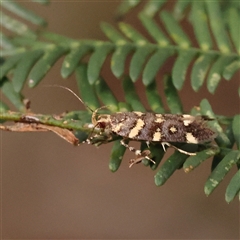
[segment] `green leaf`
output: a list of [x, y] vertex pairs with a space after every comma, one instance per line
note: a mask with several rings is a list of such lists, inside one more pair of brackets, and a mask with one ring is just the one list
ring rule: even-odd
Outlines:
[[150, 149], [152, 158], [155, 162], [155, 164], [154, 164], [151, 162], [149, 162], [151, 169], [153, 170], [157, 169], [157, 168], [162, 160], [164, 156], [165, 152], [163, 148], [159, 145], [161, 144], [150, 144]]
[[225, 199], [229, 204], [239, 192], [240, 190], [240, 170], [237, 171], [237, 172], [232, 178], [226, 190], [225, 197]]
[[[214, 120], [212, 121], [211, 121], [207, 124], [210, 126], [215, 130], [217, 131], [217, 135], [216, 139], [215, 139], [218, 145], [222, 147], [227, 147], [227, 148], [232, 145], [230, 141], [226, 135], [223, 131], [222, 127], [221, 127], [217, 121], [218, 120]], [[214, 114], [211, 106], [207, 99], [203, 99], [200, 104], [201, 112], [202, 115], [205, 115], [213, 119], [217, 119], [216, 118], [215, 114]]]
[[219, 2], [215, 1], [205, 1], [206, 6], [208, 13], [211, 29], [214, 36], [217, 44], [220, 51], [224, 53], [228, 53], [231, 51], [231, 47], [230, 46], [229, 41], [225, 27], [224, 21], [223, 18], [221, 11]]
[[119, 102], [118, 105], [119, 112], [127, 112], [131, 111], [131, 108], [128, 103], [124, 102]]
[[32, 0], [32, 2], [35, 2], [41, 4], [49, 4], [50, 1], [48, 0]]
[[170, 44], [170, 42], [163, 32], [161, 30], [154, 20], [146, 15], [146, 14], [141, 13], [140, 15], [139, 13], [139, 17], [142, 23], [148, 32], [152, 37], [158, 44], [159, 46], [163, 46], [164, 47]]
[[88, 65], [88, 71], [87, 73], [90, 84], [94, 84], [95, 82], [98, 78], [103, 64], [105, 60], [109, 53], [113, 50], [113, 46], [110, 44], [105, 44], [98, 42], [100, 43], [95, 46], [95, 51], [90, 58]]
[[[35, 33], [28, 29], [30, 33], [26, 35], [22, 29], [16, 29], [16, 26], [25, 26], [16, 24], [7, 16], [2, 24], [22, 36], [6, 37], [2, 35], [2, 55], [5, 61], [0, 69], [2, 76], [8, 74], [12, 81], [2, 79], [3, 91], [18, 108], [26, 112], [20, 92], [31, 68], [30, 77], [34, 76], [34, 81], [30, 81], [30, 86], [35, 86], [60, 57], [65, 56], [61, 71], [62, 76], [66, 78], [75, 71], [79, 90], [83, 104], [94, 110], [101, 105], [109, 105], [112, 112], [121, 111], [119, 112], [135, 110], [145, 112], [145, 108], [141, 101], [145, 92], [149, 106], [153, 112], [164, 113], [164, 108], [159, 93], [159, 88], [163, 82], [156, 82], [155, 77], [164, 64], [173, 54], [178, 55], [170, 77], [165, 77], [163, 85], [168, 105], [171, 113], [182, 113], [183, 109], [177, 90], [182, 89], [187, 73], [191, 73], [193, 89], [197, 90], [202, 86], [206, 73], [210, 69], [207, 84], [208, 90], [214, 93], [221, 75], [226, 76], [229, 80], [240, 67], [238, 53], [231, 52], [231, 44], [239, 51], [238, 21], [240, 17], [238, 13], [238, 4], [217, 2], [180, 0], [175, 4], [175, 12], [161, 11], [160, 16], [163, 21], [159, 23], [158, 19], [153, 18], [166, 1], [150, 0], [141, 4], [143, 9], [139, 16], [144, 28], [124, 23], [119, 24], [120, 32], [109, 24], [103, 23], [101, 27], [110, 41], [76, 40], [49, 32], [41, 31], [37, 41]], [[240, 147], [239, 114], [234, 119], [217, 115], [216, 120], [209, 121], [209, 125], [216, 130], [218, 134], [216, 141], [219, 147], [206, 149], [190, 157], [177, 151], [164, 163], [155, 177], [156, 184], [161, 185], [178, 169], [184, 165], [185, 172], [191, 170], [211, 156], [214, 156], [212, 167], [215, 171], [221, 166], [223, 158], [235, 151], [231, 149], [237, 141], [237, 147]], [[76, 112], [72, 112], [66, 115], [69, 122], [66, 126], [62, 121], [47, 118], [43, 124], [51, 124], [65, 128], [76, 129], [81, 132], [76, 133], [81, 140], [86, 139], [90, 131], [98, 132], [98, 129], [92, 129], [84, 124], [91, 122], [92, 112], [84, 111], [85, 115]], [[111, 69], [114, 75], [119, 78], [128, 70], [130, 76], [122, 81], [126, 102], [118, 102], [113, 93], [101, 76], [100, 72], [105, 60], [112, 52]], [[126, 149], [116, 137], [112, 139], [114, 144], [109, 165], [110, 171], [116, 171], [119, 167]], [[160, 143], [152, 144], [148, 145], [155, 164], [148, 161], [143, 161], [152, 169], [156, 169], [165, 153]], [[190, 12], [191, 22], [199, 46], [191, 47], [192, 36], [186, 34], [188, 25], [177, 20], [184, 16], [189, 17]], [[191, 112], [210, 116], [215, 118], [211, 106], [207, 100], [202, 100], [200, 107]], [[142, 72], [144, 90], [140, 92], [141, 100], [137, 94], [137, 88], [131, 80], [135, 80], [139, 78]], [[186, 144], [185, 146], [175, 143], [176, 147], [189, 148], [193, 153], [198, 151], [204, 146]], [[126, 7], [127, 11], [135, 7], [140, 1], [127, 0], [121, 5]], [[239, 192], [239, 186], [237, 186], [227, 195], [230, 200]], [[93, 144], [100, 144], [102, 140], [106, 140], [106, 136], [103, 132], [102, 136], [98, 136]], [[211, 37], [215, 37], [215, 41], [221, 50], [212, 49], [213, 42]], [[227, 169], [233, 165], [231, 158], [221, 170]], [[217, 22], [220, 18], [220, 28], [215, 31], [213, 27]], [[193, 59], [200, 56], [201, 62], [192, 63]], [[8, 6], [21, 6], [12, 1]], [[142, 142], [141, 147], [146, 147], [146, 143]], [[149, 34], [153, 39], [153, 44], [149, 39]], [[11, 55], [15, 57], [19, 55], [19, 59], [13, 59]], [[216, 13], [212, 12], [216, 5]], [[224, 36], [218, 36], [222, 31]], [[44, 51], [44, 57], [39, 53]], [[86, 61], [89, 65], [80, 63]], [[128, 58], [131, 53], [134, 57]], [[231, 36], [230, 42], [227, 36]], [[0, 117], [4, 121], [2, 113]], [[240, 164], [238, 159], [236, 165]], [[215, 32], [210, 33], [209, 29]], [[169, 69], [162, 69], [163, 72]], [[217, 15], [217, 20], [213, 19]], [[175, 43], [171, 43], [172, 38]]]
[[134, 82], [138, 79], [141, 72], [143, 68], [143, 66], [146, 61], [148, 57], [155, 49], [154, 47], [146, 46], [147, 47], [143, 47], [137, 48], [135, 53], [134, 54], [130, 63], [130, 76], [133, 82]]
[[147, 99], [152, 111], [158, 113], [164, 113], [164, 109], [162, 101], [159, 95], [159, 93], [157, 89], [156, 81], [153, 81], [151, 84], [146, 87], [146, 93]]
[[104, 106], [107, 106], [109, 110], [111, 110], [113, 112], [117, 112], [118, 110], [118, 102], [116, 98], [113, 94], [111, 90], [106, 83], [102, 78], [101, 78], [97, 80], [95, 84], [96, 92], [98, 96], [99, 99], [103, 102]]
[[190, 17], [192, 23], [196, 38], [201, 49], [205, 51], [212, 49], [212, 43], [211, 34], [209, 30], [208, 23], [208, 17], [204, 7], [205, 7], [205, 5], [204, 1], [193, 1], [192, 6]]
[[15, 54], [20, 50], [25, 52], [26, 50], [27, 49], [32, 48], [30, 49], [44, 48], [46, 45], [46, 43], [40, 42], [35, 39], [36, 38], [31, 38], [27, 36], [23, 35], [19, 36], [17, 36], [13, 38], [12, 39], [12, 43], [16, 46], [15, 50], [16, 51], [12, 53]]
[[146, 4], [143, 10], [143, 13], [148, 16], [151, 17], [152, 17], [159, 11], [162, 6], [166, 1], [167, 0], [157, 0], [159, 1], [153, 0], [149, 0]]
[[183, 15], [184, 17], [184, 12], [187, 8], [191, 2], [190, 0], [186, 0], [182, 1], [183, 0], [178, 0], [174, 6], [173, 14], [174, 14], [175, 19], [179, 19], [178, 20], [182, 19]]
[[13, 13], [14, 13], [19, 16], [26, 20], [27, 20], [34, 24], [43, 26], [46, 25], [46, 21], [42, 18], [37, 15], [31, 11], [23, 7], [19, 4], [15, 2], [7, 1], [1, 1], [1, 5], [5, 8]]
[[[95, 93], [95, 90], [91, 84], [90, 86], [90, 84], [87, 77], [87, 66], [86, 64], [82, 64], [77, 67], [75, 72], [76, 74], [76, 79], [78, 87], [79, 92], [85, 104], [91, 108], [93, 110], [94, 110], [100, 107], [100, 105]], [[87, 110], [89, 110], [88, 108]]]
[[125, 148], [122, 144], [121, 146], [120, 140], [116, 140], [114, 143], [113, 147], [112, 147], [110, 160], [109, 165], [109, 169], [113, 172], [117, 171], [121, 164], [124, 154], [126, 150], [126, 146]]
[[56, 43], [64, 45], [62, 46], [66, 45], [70, 47], [70, 46], [74, 46], [79, 43], [75, 41], [70, 38], [56, 33], [45, 31], [40, 35], [50, 41]]
[[147, 86], [153, 82], [157, 73], [161, 67], [165, 62], [174, 52], [173, 50], [165, 49], [159, 49], [151, 56], [146, 65], [143, 71], [143, 78], [142, 80], [145, 86]]
[[169, 76], [165, 76], [164, 79], [164, 91], [166, 96], [167, 102], [169, 108], [171, 113], [174, 114], [181, 114], [183, 111], [181, 101], [178, 95], [178, 93], [172, 82], [172, 78]]
[[197, 52], [189, 50], [191, 51], [184, 50], [186, 51], [181, 50], [179, 53], [179, 54], [176, 61], [175, 62], [172, 72], [173, 83], [176, 89], [180, 90], [182, 87], [186, 78], [187, 70], [191, 62], [196, 55], [196, 53]]
[[223, 155], [221, 151], [220, 153], [215, 155], [213, 158], [211, 166], [211, 172], [215, 169], [218, 164], [222, 161], [223, 157]]
[[232, 78], [236, 71], [240, 69], [240, 60], [235, 60], [237, 61], [234, 61], [231, 63], [226, 67], [225, 68], [223, 72], [223, 76], [226, 80], [230, 80]]
[[205, 77], [210, 66], [215, 57], [214, 55], [209, 54], [206, 54], [199, 56], [197, 60], [195, 61], [191, 74], [191, 80], [192, 88], [195, 90], [193, 91], [198, 91], [203, 84]]
[[0, 101], [0, 113], [5, 112], [9, 110], [9, 108], [4, 102]]
[[127, 1], [122, 1], [118, 8], [118, 12], [117, 10], [118, 16], [119, 14], [121, 18], [123, 14], [124, 15], [129, 12], [132, 8], [136, 7], [141, 1], [142, 0], [125, 0]]
[[175, 151], [174, 154], [173, 154], [166, 160], [157, 173], [154, 177], [155, 179], [155, 183], [157, 186], [161, 186], [162, 185], [170, 178], [173, 173], [181, 167], [184, 162], [188, 157], [188, 155], [180, 153], [181, 152]]
[[[1, 41], [0, 42], [0, 46], [4, 49], [10, 49], [8, 50], [13, 49], [14, 51], [15, 46], [13, 42], [11, 41], [9, 37], [8, 37], [4, 34], [0, 32], [0, 37]], [[1, 51], [1, 56], [3, 56], [2, 52], [4, 51]]]
[[162, 20], [165, 25], [167, 31], [174, 41], [177, 44], [182, 48], [188, 48], [191, 46], [191, 42], [187, 35], [186, 35], [182, 29], [179, 25], [177, 21], [175, 20], [171, 14], [166, 11], [162, 11], [160, 14], [160, 16]]
[[224, 67], [234, 60], [235, 57], [231, 56], [230, 57], [222, 56], [223, 57], [219, 57], [213, 64], [208, 75], [207, 83], [207, 87], [210, 93], [214, 93], [219, 83], [220, 82]]
[[125, 62], [127, 57], [130, 52], [134, 50], [134, 47], [131, 45], [124, 45], [122, 46], [117, 46], [116, 50], [115, 51], [112, 56], [111, 63], [111, 69], [114, 75], [118, 78], [120, 78], [124, 73]]
[[238, 151], [232, 151], [228, 153], [216, 167], [209, 177], [206, 183], [205, 184], [204, 191], [206, 195], [210, 195], [212, 192], [224, 178], [225, 176], [230, 170], [237, 162], [240, 158], [240, 152]]
[[15, 92], [12, 84], [7, 78], [3, 78], [3, 79], [0, 84], [0, 87], [2, 92], [13, 104], [19, 111], [24, 111], [26, 110], [24, 105], [22, 101], [22, 97], [19, 93]]
[[238, 149], [240, 149], [240, 115], [235, 115], [233, 120], [233, 124], [232, 127], [233, 133], [237, 146]]
[[144, 45], [149, 42], [148, 41], [146, 38], [130, 25], [122, 22], [120, 24], [119, 22], [119, 27], [121, 30], [127, 37], [138, 45], [140, 46]]
[[[9, 108], [4, 102], [0, 101], [0, 117], [1, 115], [1, 114], [9, 110]], [[4, 123], [5, 121], [0, 119], [0, 124]]]
[[187, 159], [183, 165], [184, 171], [188, 173], [194, 169], [207, 159], [215, 155], [219, 152], [219, 148], [210, 148], [197, 153], [195, 156], [191, 156]]
[[[65, 114], [61, 120], [65, 120], [69, 121], [68, 124], [72, 123], [71, 124], [73, 127], [74, 125], [76, 126], [72, 129], [82, 130], [84, 129], [82, 129], [86, 123], [90, 123], [91, 121], [92, 112], [91, 112], [84, 110], [80, 110], [76, 111], [72, 111]], [[92, 128], [88, 128], [87, 126], [87, 132], [84, 132], [88, 135], [85, 135], [86, 136], [88, 137], [89, 136], [89, 132], [92, 133]], [[78, 137], [83, 138], [84, 136], [84, 135], [83, 133], [78, 133]], [[80, 123], [81, 127], [75, 127]], [[87, 138], [83, 139], [81, 140], [87, 140], [85, 139]], [[76, 120], [78, 121], [75, 121]]]
[[102, 30], [109, 39], [113, 42], [120, 45], [125, 44], [128, 42], [126, 38], [121, 35], [116, 29], [109, 24], [104, 22], [105, 23], [101, 23], [101, 28]]
[[61, 46], [52, 45], [50, 46], [49, 46], [43, 57], [38, 61], [32, 69], [30, 73], [29, 78], [30, 79], [28, 84], [31, 88], [36, 86], [43, 78], [55, 63], [58, 59], [68, 51], [68, 48]]
[[[79, 141], [79, 143], [85, 143], [89, 136], [89, 134], [83, 131], [74, 131], [75, 138], [76, 137]], [[90, 123], [90, 120], [89, 121]]]
[[139, 98], [135, 90], [135, 89], [134, 85], [129, 77], [125, 77], [123, 80], [123, 85], [124, 93], [126, 101], [131, 107], [134, 111], [146, 112], [144, 111], [146, 111]]
[[1, 18], [1, 22], [0, 24], [4, 27], [10, 31], [15, 33], [19, 35], [23, 35], [28, 37], [31, 38], [35, 39], [36, 38], [36, 34], [32, 31], [29, 29], [27, 25], [20, 22], [8, 16], [2, 12], [0, 12]]
[[[235, 137], [233, 131], [233, 121], [231, 121], [226, 127], [225, 133], [231, 143], [231, 145], [229, 145], [229, 148], [232, 148], [236, 140], [235, 141]], [[240, 132], [239, 134], [239, 139], [240, 137]], [[240, 128], [240, 125], [239, 126]]]
[[0, 66], [0, 79], [1, 79], [8, 74], [8, 72], [14, 68], [15, 68], [15, 67], [20, 60], [23, 54], [24, 53], [19, 53], [21, 54], [14, 55], [8, 58], [7, 59], [4, 63], [4, 64]]
[[236, 51], [237, 49], [238, 54], [240, 54], [240, 43], [239, 38], [240, 28], [239, 24], [235, 24], [240, 22], [240, 20], [239, 9], [231, 7], [230, 7], [227, 12], [226, 17], [229, 29], [229, 32], [231, 36], [231, 38], [234, 44]]
[[28, 51], [23, 55], [22, 55], [21, 59], [14, 70], [12, 81], [13, 86], [15, 91], [19, 93], [22, 89], [26, 80], [27, 80], [28, 75], [35, 63], [42, 57], [44, 53], [43, 50], [39, 49], [40, 50]]
[[72, 47], [70, 53], [68, 53], [64, 59], [61, 70], [61, 74], [63, 78], [66, 78], [70, 76], [78, 66], [80, 60], [92, 50], [92, 47], [86, 44], [82, 45], [81, 43], [76, 43], [76, 46]]

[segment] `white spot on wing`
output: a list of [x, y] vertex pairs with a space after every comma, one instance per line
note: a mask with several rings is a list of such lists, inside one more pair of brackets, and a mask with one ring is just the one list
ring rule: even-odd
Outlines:
[[186, 135], [186, 139], [188, 143], [196, 143], [194, 144], [198, 143], [198, 140], [191, 134], [193, 133], [187, 133]]
[[135, 126], [130, 132], [128, 137], [131, 138], [133, 138], [137, 136], [139, 132], [143, 127], [144, 125], [144, 121], [142, 119], [138, 119]]
[[121, 123], [117, 124], [117, 125], [112, 127], [112, 131], [118, 133], [121, 129], [124, 124], [122, 123]]
[[144, 114], [142, 112], [134, 111], [135, 114], [139, 116], [142, 116]]
[[190, 124], [194, 121], [195, 117], [194, 117], [190, 115], [184, 114], [183, 117], [183, 122], [184, 126], [188, 126]]
[[173, 133], [177, 132], [177, 130], [173, 125], [170, 129], [171, 132]]
[[154, 133], [152, 141], [160, 141], [161, 139], [161, 133], [159, 131]]
[[163, 122], [164, 120], [163, 116], [161, 115], [163, 114], [156, 114], [155, 117], [156, 117], [154, 121], [154, 122], [159, 123]]

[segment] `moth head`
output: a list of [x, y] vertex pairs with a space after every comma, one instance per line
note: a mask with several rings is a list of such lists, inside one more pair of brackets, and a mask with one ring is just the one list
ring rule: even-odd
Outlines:
[[97, 119], [97, 123], [98, 127], [104, 129], [111, 124], [111, 122], [110, 115], [104, 114], [103, 115], [99, 115]]
[[98, 112], [100, 109], [107, 108], [106, 106], [103, 106], [99, 108], [94, 111], [92, 115], [92, 122], [94, 126], [98, 126], [100, 128], [104, 128], [110, 124], [110, 115], [106, 114], [98, 114]]

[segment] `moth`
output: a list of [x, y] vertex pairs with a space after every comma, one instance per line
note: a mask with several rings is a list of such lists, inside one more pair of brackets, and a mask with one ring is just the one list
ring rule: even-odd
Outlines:
[[[145, 112], [145, 113], [136, 111], [130, 112], [118, 112], [111, 114], [98, 114], [98, 111], [106, 106], [99, 108], [94, 111], [84, 103], [82, 99], [69, 89], [67, 89], [75, 95], [82, 103], [82, 104], [92, 112], [92, 123], [95, 128], [100, 128], [101, 131], [107, 134], [109, 140], [115, 135], [122, 137], [121, 144], [136, 154], [136, 158], [130, 160], [130, 167], [134, 164], [146, 159], [154, 163], [156, 162], [150, 158], [151, 150], [146, 150], [142, 152], [128, 145], [127, 141], [145, 141], [149, 147], [149, 143], [160, 143], [166, 152], [165, 146], [173, 147], [180, 152], [189, 155], [196, 155], [196, 153], [187, 152], [171, 144], [172, 143], [183, 143], [200, 144], [212, 141], [216, 136], [216, 132], [207, 126], [207, 121], [214, 120], [206, 116], [195, 116], [184, 114], [161, 114]], [[92, 143], [92, 135], [87, 141], [88, 143]]]
[[196, 155], [196, 153], [190, 153], [174, 146], [170, 143], [182, 143], [201, 144], [207, 142], [212, 141], [216, 135], [214, 131], [207, 126], [207, 122], [211, 119], [206, 116], [193, 116], [185, 114], [182, 115], [178, 114], [166, 114], [144, 113], [135, 111], [133, 112], [119, 112], [111, 114], [101, 114], [97, 116], [97, 110], [92, 113], [92, 121], [94, 125], [104, 130], [122, 137], [121, 144], [136, 154], [137, 158], [130, 160], [130, 167], [134, 164], [139, 162], [145, 158], [154, 163], [155, 163], [149, 156], [151, 151], [146, 151], [142, 152], [130, 146], [126, 142], [126, 140], [145, 141], [148, 145], [151, 143], [161, 143], [161, 144], [165, 152], [165, 146], [172, 147], [181, 152], [188, 155]]

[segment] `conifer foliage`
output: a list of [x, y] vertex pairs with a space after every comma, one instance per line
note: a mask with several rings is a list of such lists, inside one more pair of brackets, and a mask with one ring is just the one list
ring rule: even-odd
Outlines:
[[[141, 81], [145, 87], [145, 93], [151, 111], [158, 113], [166, 113], [156, 86], [156, 75], [170, 57], [174, 58], [173, 71], [163, 78], [164, 92], [171, 114], [182, 114], [184, 108], [178, 95], [178, 91], [185, 87], [186, 73], [190, 71], [191, 85], [192, 89], [197, 92], [205, 83], [209, 92], [214, 94], [223, 79], [230, 81], [240, 67], [240, 43], [239, 34], [240, 10], [239, 4], [235, 1], [176, 1], [172, 10], [166, 10], [167, 1], [161, 0], [157, 1], [123, 0], [118, 9], [117, 15], [122, 21], [118, 22], [115, 27], [107, 23], [101, 23], [101, 28], [108, 40], [104, 41], [96, 40], [72, 39], [47, 31], [47, 21], [15, 1], [1, 1], [2, 10], [1, 15], [1, 27], [0, 90], [12, 103], [19, 112], [8, 111], [8, 107], [4, 102], [0, 102], [0, 121], [6, 123], [13, 121], [21, 123], [14, 129], [6, 129], [5, 125], [0, 125], [3, 130], [15, 130], [28, 131], [32, 130], [53, 131], [70, 142], [87, 140], [89, 133], [98, 133], [98, 129], [88, 128], [91, 121], [91, 113], [87, 108], [86, 111], [71, 112], [58, 119], [49, 116], [38, 114], [32, 114], [32, 118], [25, 119], [25, 125], [21, 121], [27, 113], [27, 105], [21, 89], [26, 85], [31, 88], [36, 87], [56, 62], [63, 57], [62, 66], [60, 70], [62, 78], [68, 78], [71, 74], [75, 74], [81, 98], [92, 109], [98, 109], [103, 104], [108, 106], [107, 113], [130, 111], [136, 111], [147, 112], [136, 91], [135, 81]], [[192, 171], [206, 160], [212, 158], [212, 169], [204, 187], [205, 194], [210, 195], [232, 168], [237, 169], [226, 190], [225, 198], [227, 202], [232, 201], [236, 195], [240, 193], [240, 114], [228, 117], [215, 114], [211, 105], [207, 99], [203, 99], [200, 103], [199, 108], [193, 108], [190, 114], [195, 115], [206, 115], [214, 120], [210, 122], [211, 127], [217, 131], [216, 146], [181, 144], [181, 148], [197, 152], [196, 156], [189, 156], [177, 151], [166, 160], [158, 167], [164, 155], [164, 151], [160, 144], [149, 144], [152, 157], [156, 164], [143, 160], [143, 164], [154, 170], [158, 169], [155, 175], [155, 184], [159, 186], [164, 184], [176, 170], [180, 168], [187, 172]], [[121, 80], [122, 86], [125, 96], [125, 102], [119, 102], [101, 75], [102, 66], [109, 55], [112, 60], [109, 67], [116, 78]], [[110, 140], [114, 142], [110, 158], [109, 167], [111, 171], [117, 171], [121, 163], [126, 148], [120, 144], [121, 138], [116, 136]], [[131, 13], [132, 8], [137, 8], [139, 12], [138, 19], [149, 36], [147, 37], [138, 29], [124, 21], [124, 16]], [[193, 29], [197, 46], [194, 45], [186, 30], [181, 23], [183, 19], [188, 21], [189, 26]], [[100, 136], [92, 144], [100, 145], [103, 141]], [[47, 4], [49, 0], [41, 0], [35, 4]], [[37, 30], [33, 30], [26, 22], [36, 25]], [[143, 141], [140, 148], [144, 149], [148, 147]], [[38, 31], [38, 27], [45, 26], [44, 30]], [[130, 64], [126, 59], [131, 56]], [[37, 118], [39, 122], [34, 122]]]

